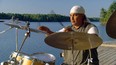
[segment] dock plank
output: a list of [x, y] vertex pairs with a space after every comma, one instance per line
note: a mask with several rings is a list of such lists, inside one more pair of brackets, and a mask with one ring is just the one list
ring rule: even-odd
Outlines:
[[104, 43], [102, 45], [98, 47], [98, 51], [99, 63], [101, 65], [116, 65], [116, 43], [112, 44], [114, 43], [109, 44], [108, 42], [108, 44]]

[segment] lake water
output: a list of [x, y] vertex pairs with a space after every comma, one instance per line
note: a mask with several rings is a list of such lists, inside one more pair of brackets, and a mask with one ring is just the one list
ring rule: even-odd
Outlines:
[[[41, 52], [53, 54], [56, 58], [55, 63], [57, 64], [55, 65], [60, 65], [63, 61], [63, 60], [60, 56], [60, 52], [63, 51], [57, 48], [52, 47], [48, 45], [44, 42], [45, 37], [44, 33], [37, 33], [31, 32], [30, 36], [31, 37], [27, 38], [21, 51], [28, 54], [32, 54], [37, 52]], [[0, 62], [5, 61], [9, 59], [9, 57], [14, 50], [15, 52], [16, 47], [15, 49], [16, 45], [16, 29], [14, 28], [10, 30], [9, 30], [6, 32], [2, 34], [0, 34], [0, 45], [1, 43], [0, 48]], [[56, 31], [62, 28], [62, 26], [57, 22], [51, 22], [53, 23], [47, 22], [42, 22], [38, 23], [36, 22], [32, 22], [30, 25], [31, 28], [37, 29], [37, 27], [41, 25], [48, 26], [51, 30]], [[106, 28], [105, 26], [101, 26], [99, 22], [93, 22], [93, 24], [94, 24], [98, 27], [99, 31], [99, 35], [103, 40], [104, 42], [108, 41], [112, 41], [116, 39], [113, 39], [108, 36], [107, 36], [105, 28]], [[24, 34], [27, 32], [24, 30], [20, 30], [19, 28], [18, 33], [18, 47], [20, 47], [24, 37]], [[8, 28], [10, 26], [4, 25], [5, 24], [1, 22], [0, 25], [0, 31], [2, 31]], [[66, 26], [72, 24], [69, 22], [64, 22], [62, 23]], [[7, 20], [6, 22], [8, 22]]]

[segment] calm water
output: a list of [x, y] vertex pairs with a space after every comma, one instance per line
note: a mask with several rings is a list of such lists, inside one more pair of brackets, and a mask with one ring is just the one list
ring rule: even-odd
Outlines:
[[[29, 38], [27, 38], [27, 40], [25, 42], [23, 47], [21, 51], [26, 53], [31, 54], [38, 52], [41, 52], [53, 54], [56, 58], [56, 65], [60, 65], [61, 64], [63, 60], [60, 56], [60, 52], [63, 51], [57, 48], [54, 48], [50, 46], [47, 45], [44, 41], [45, 37], [44, 33], [37, 33], [31, 32], [31, 34]], [[5, 61], [9, 59], [9, 57], [14, 50], [15, 52], [16, 42], [16, 38], [15, 40], [16, 36], [16, 29], [14, 28], [10, 30], [9, 30], [6, 32], [2, 34], [0, 34], [0, 45], [1, 43], [0, 48], [0, 62]], [[34, 22], [36, 23], [31, 23], [30, 27], [35, 29], [39, 26], [41, 25], [48, 26], [50, 28], [52, 29], [50, 30], [56, 31], [62, 28], [62, 26], [57, 22], [51, 22], [53, 23], [45, 22], [38, 23]], [[111, 41], [116, 39], [113, 39], [108, 36], [107, 35], [105, 30], [105, 26], [101, 26], [99, 22], [95, 22], [92, 24], [94, 24], [98, 27], [99, 31], [100, 35], [99, 33], [100, 37], [104, 40], [102, 41]], [[23, 40], [24, 36], [24, 34], [27, 32], [24, 30], [18, 30], [18, 46], [19, 48]], [[0, 31], [2, 31], [8, 28], [10, 26], [7, 26], [2, 23], [0, 23]], [[63, 23], [65, 26], [70, 25], [70, 22], [63, 22]]]

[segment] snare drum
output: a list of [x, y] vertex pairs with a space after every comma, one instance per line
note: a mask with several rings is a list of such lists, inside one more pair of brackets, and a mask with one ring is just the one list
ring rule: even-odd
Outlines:
[[22, 64], [20, 65], [45, 65], [45, 63], [36, 59], [31, 56], [24, 56], [23, 61], [22, 59]]
[[31, 56], [33, 56], [33, 57], [40, 61], [44, 61], [43, 62], [47, 64], [45, 65], [49, 64], [47, 65], [55, 65], [55, 59], [56, 59], [54, 55], [47, 53], [37, 53]]

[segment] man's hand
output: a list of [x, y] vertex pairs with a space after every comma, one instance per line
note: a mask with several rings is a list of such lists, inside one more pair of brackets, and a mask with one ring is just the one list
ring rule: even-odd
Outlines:
[[65, 32], [71, 32], [73, 30], [69, 27], [66, 27], [64, 31]]
[[45, 31], [43, 32], [48, 32], [49, 30], [49, 28], [45, 26], [41, 26], [37, 28], [39, 29], [37, 30]]
[[37, 29], [47, 33], [48, 34], [54, 33], [47, 27], [45, 26], [41, 26], [37, 28]]

